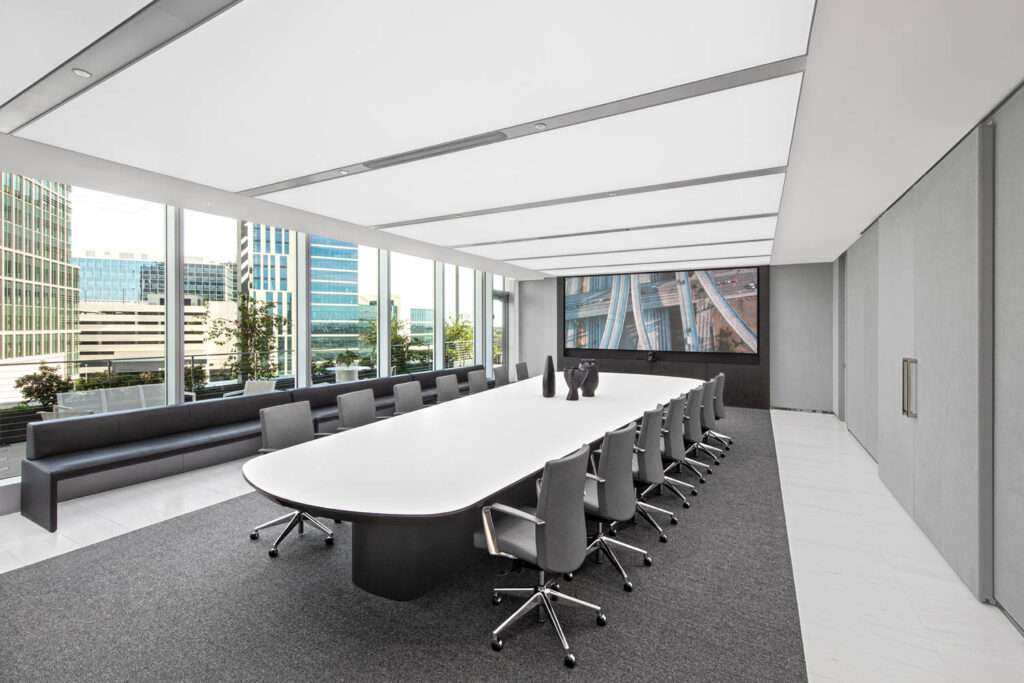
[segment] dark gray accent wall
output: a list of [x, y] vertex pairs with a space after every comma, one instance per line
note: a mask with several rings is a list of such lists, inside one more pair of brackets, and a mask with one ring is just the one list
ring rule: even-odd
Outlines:
[[994, 597], [1019, 625], [1024, 625], [1024, 418], [1024, 374], [1021, 370], [1021, 341], [1024, 337], [1024, 306], [1022, 302], [1024, 251], [1024, 109], [1024, 96], [1018, 95], [995, 117], [995, 244], [994, 389], [994, 490], [993, 495], [994, 531]]
[[846, 316], [845, 334], [846, 388], [845, 407], [847, 427], [873, 457], [877, 450], [878, 424], [878, 308], [879, 294], [878, 271], [878, 225], [872, 225], [846, 252]]
[[767, 409], [770, 405], [771, 321], [770, 317], [771, 281], [769, 266], [758, 267], [758, 318], [759, 322], [758, 337], [759, 354], [755, 356], [740, 354], [673, 354], [659, 353], [656, 362], [647, 362], [647, 351], [626, 351], [614, 350], [574, 352], [571, 358], [564, 354], [564, 329], [561, 323], [564, 314], [562, 294], [565, 278], [558, 278], [556, 297], [558, 309], [556, 314], [557, 346], [560, 355], [557, 359], [557, 369], [561, 370], [569, 364], [577, 364], [582, 357], [598, 358], [600, 369], [615, 372], [645, 373], [707, 380], [723, 371], [727, 377], [725, 397], [727, 405]]
[[771, 378], [770, 398], [772, 407], [832, 412], [833, 408], [833, 263], [816, 263], [772, 267], [771, 307], [774, 352], [771, 357]]

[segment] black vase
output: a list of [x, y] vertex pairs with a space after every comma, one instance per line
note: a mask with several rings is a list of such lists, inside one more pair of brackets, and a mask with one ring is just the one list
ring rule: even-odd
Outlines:
[[581, 387], [581, 392], [584, 397], [593, 397], [599, 382], [598, 363], [596, 359], [585, 359], [580, 362], [580, 368], [587, 370], [587, 375]]
[[548, 355], [546, 359], [544, 368], [542, 382], [542, 395], [546, 398], [550, 398], [554, 396], [555, 392], [555, 374], [552, 356]]
[[565, 368], [563, 372], [564, 377], [569, 388], [569, 392], [566, 399], [570, 401], [574, 401], [579, 400], [579, 395], [578, 390], [585, 379], [587, 371], [576, 367]]

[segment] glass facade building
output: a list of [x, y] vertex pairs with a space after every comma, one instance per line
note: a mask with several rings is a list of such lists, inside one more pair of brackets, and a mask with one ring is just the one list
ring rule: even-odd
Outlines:
[[376, 320], [376, 306], [365, 302], [365, 313], [361, 312], [359, 292], [359, 254], [358, 245], [318, 236], [310, 236], [310, 294], [311, 346], [313, 359], [321, 361], [330, 361], [347, 349], [357, 351], [360, 345], [360, 336], [368, 333], [370, 320]]
[[278, 329], [276, 353], [279, 372], [283, 375], [290, 375], [295, 373], [294, 362], [294, 307], [296, 295], [297, 270], [294, 233], [286, 229], [240, 220], [238, 241], [240, 254], [240, 290], [257, 299], [273, 304], [275, 313], [285, 319]]
[[3, 223], [0, 251], [0, 359], [36, 358], [51, 361], [77, 359], [78, 311], [78, 270], [70, 260], [71, 218], [70, 185], [32, 179], [3, 172], [0, 176], [0, 219]]

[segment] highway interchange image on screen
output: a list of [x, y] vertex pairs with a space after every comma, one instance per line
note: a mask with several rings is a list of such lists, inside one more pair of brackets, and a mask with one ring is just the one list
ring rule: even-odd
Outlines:
[[757, 354], [758, 273], [756, 268], [728, 269], [566, 277], [564, 283], [565, 347], [576, 349], [610, 349]]

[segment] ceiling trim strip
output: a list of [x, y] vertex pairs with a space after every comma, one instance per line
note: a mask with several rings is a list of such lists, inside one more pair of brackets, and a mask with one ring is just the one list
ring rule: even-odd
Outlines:
[[[588, 273], [580, 274], [601, 274], [605, 272], [617, 272], [607, 270], [630, 267], [656, 266], [660, 263], [701, 263], [723, 261], [733, 261], [756, 258], [770, 258], [770, 255], [760, 254], [749, 254], [736, 256], [690, 259], [679, 259], [671, 261], [653, 261], [633, 263], [609, 265], [562, 267], [550, 267], [539, 272], [560, 276], [580, 271], [592, 271]], [[748, 267], [743, 264], [736, 267]], [[658, 272], [656, 271], [642, 271], [646, 272]]]
[[650, 185], [572, 196], [532, 202], [422, 218], [377, 225], [368, 227], [384, 230], [401, 227], [415, 227], [441, 221], [464, 218], [572, 203], [666, 190], [780, 174], [786, 172], [787, 166], [773, 167]]
[[[191, 31], [230, 8], [242, 0], [154, 0], [147, 5], [0, 106], [0, 132], [13, 134], [154, 52]], [[88, 76], [76, 75], [73, 69], [85, 72]]]
[[529, 268], [530, 266], [522, 263], [526, 261], [541, 260], [557, 258], [563, 258], [609, 254], [627, 251], [631, 253], [654, 251], [662, 251], [666, 249], [678, 247], [683, 248], [737, 244], [769, 242], [773, 240], [773, 236], [748, 239], [704, 242], [683, 244], [666, 244], [653, 247], [631, 248], [627, 249], [621, 248], [587, 252], [561, 253], [538, 256], [520, 257], [504, 259], [496, 257], [490, 257]]
[[763, 213], [675, 222], [620, 228], [615, 228], [589, 231], [551, 234], [534, 237], [520, 238], [452, 245], [448, 248], [463, 249], [471, 247], [490, 246], [502, 244], [512, 244], [570, 237], [578, 237], [627, 232], [641, 231], [671, 227], [681, 227], [765, 218], [778, 217], [778, 212]]
[[644, 94], [519, 124], [474, 136], [410, 151], [380, 159], [351, 164], [244, 190], [240, 194], [254, 197], [372, 171], [377, 169], [420, 160], [526, 136], [540, 134], [586, 122], [709, 94], [803, 72], [806, 65], [806, 54]]

